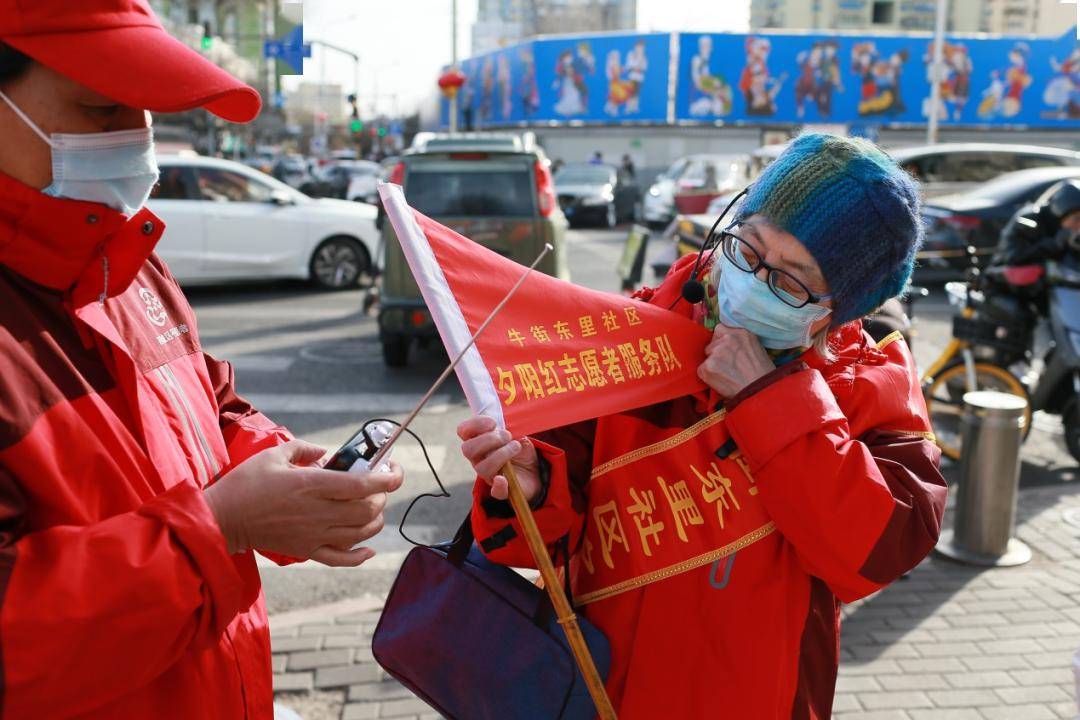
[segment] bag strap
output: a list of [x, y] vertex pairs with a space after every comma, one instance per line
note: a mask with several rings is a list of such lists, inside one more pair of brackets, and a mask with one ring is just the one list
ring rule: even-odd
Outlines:
[[471, 522], [471, 513], [467, 513], [462, 523], [449, 546], [447, 550], [447, 560], [453, 565], [458, 568], [462, 566], [474, 541], [474, 537]]
[[[468, 513], [451, 542], [447, 547], [447, 560], [457, 568], [461, 568], [474, 542], [474, 536], [471, 524], [471, 513]], [[562, 555], [564, 576], [563, 580], [566, 596], [572, 603], [573, 599], [570, 583], [570, 569], [569, 532], [556, 541], [554, 559], [556, 563]], [[555, 610], [545, 592], [538, 604], [533, 620], [536, 625], [542, 629], [546, 628], [555, 616]]]

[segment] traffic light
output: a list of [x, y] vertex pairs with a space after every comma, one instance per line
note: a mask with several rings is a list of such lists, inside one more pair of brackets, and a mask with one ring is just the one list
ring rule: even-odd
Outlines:
[[358, 119], [353, 119], [350, 123], [350, 131], [355, 134], [362, 133], [364, 125], [362, 120]]
[[213, 36], [210, 29], [210, 23], [207, 21], [203, 21], [203, 35], [201, 39], [201, 49], [204, 51], [208, 51], [212, 48], [213, 42]]
[[351, 116], [354, 120], [359, 119], [358, 98], [355, 93], [352, 93], [347, 96], [347, 100], [351, 107]]
[[384, 127], [380, 126], [377, 131], [378, 138], [379, 137], [385, 137], [387, 133], [387, 129]]

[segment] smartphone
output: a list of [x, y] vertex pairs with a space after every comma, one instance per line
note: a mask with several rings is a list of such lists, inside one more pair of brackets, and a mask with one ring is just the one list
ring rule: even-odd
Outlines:
[[[324, 465], [325, 469], [337, 470], [345, 472], [360, 472], [368, 469], [370, 461], [391, 436], [394, 428], [389, 422], [367, 423], [337, 450]], [[384, 463], [379, 469], [389, 471], [389, 466]], [[382, 459], [388, 460], [388, 456]]]

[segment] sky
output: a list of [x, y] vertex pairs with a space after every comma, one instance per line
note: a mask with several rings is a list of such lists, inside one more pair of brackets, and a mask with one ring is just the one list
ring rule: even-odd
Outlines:
[[[303, 0], [305, 40], [318, 39], [360, 54], [359, 75], [360, 107], [365, 118], [375, 113], [406, 114], [413, 112], [432, 92], [441, 67], [451, 59], [451, 0]], [[642, 31], [744, 31], [748, 25], [750, 0], [638, 0], [638, 29]], [[315, 46], [312, 58], [305, 61], [304, 81], [341, 83], [348, 92], [356, 85], [353, 61], [344, 55]], [[471, 30], [477, 12], [477, 0], [458, 0], [458, 45], [460, 58], [469, 57]], [[287, 91], [301, 81], [299, 75], [284, 80]]]

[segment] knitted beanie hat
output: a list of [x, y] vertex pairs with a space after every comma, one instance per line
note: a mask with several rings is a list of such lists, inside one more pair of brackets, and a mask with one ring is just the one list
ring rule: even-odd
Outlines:
[[922, 241], [923, 232], [917, 183], [885, 153], [869, 141], [821, 133], [808, 133], [797, 137], [751, 186], [738, 211], [737, 222], [759, 214], [797, 238], [809, 251], [821, 269], [833, 297], [833, 327], [867, 314], [905, 289], [913, 269], [915, 254]]

